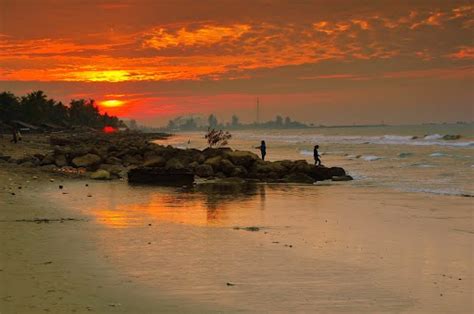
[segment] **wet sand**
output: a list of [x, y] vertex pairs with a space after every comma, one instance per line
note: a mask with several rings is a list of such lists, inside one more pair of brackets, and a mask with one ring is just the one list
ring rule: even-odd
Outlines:
[[[0, 313], [85, 313], [89, 312], [104, 313], [122, 313], [187, 312], [202, 311], [175, 300], [162, 298], [155, 292], [152, 296], [140, 288], [134, 280], [119, 275], [107, 262], [107, 257], [97, 252], [96, 243], [97, 225], [89, 221], [87, 217], [67, 210], [41, 197], [40, 193], [46, 188], [54, 189], [61, 193], [58, 187], [76, 181], [51, 174], [46, 174], [37, 170], [2, 164], [0, 168], [0, 247]], [[34, 221], [38, 219], [50, 219], [49, 223]], [[66, 219], [62, 222], [58, 220], [62, 218]]]

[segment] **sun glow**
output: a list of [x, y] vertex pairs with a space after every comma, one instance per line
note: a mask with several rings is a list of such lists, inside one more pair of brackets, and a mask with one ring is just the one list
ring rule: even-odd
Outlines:
[[121, 100], [117, 100], [113, 99], [114, 100], [105, 100], [100, 102], [100, 105], [104, 107], [111, 108], [116, 107], [120, 107], [124, 105], [125, 103], [125, 102]]

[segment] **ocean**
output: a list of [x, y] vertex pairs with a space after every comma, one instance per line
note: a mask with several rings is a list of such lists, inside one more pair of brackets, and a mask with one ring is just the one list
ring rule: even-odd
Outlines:
[[[464, 196], [474, 196], [474, 187], [472, 183], [472, 176], [474, 172], [474, 124], [428, 124], [421, 125], [362, 127], [342, 127], [287, 130], [268, 130], [234, 131], [229, 144], [233, 149], [259, 151], [253, 148], [259, 145], [261, 140], [265, 140], [267, 145], [267, 159], [271, 161], [285, 159], [305, 159], [313, 163], [313, 146], [319, 144], [324, 166], [342, 166], [356, 180], [350, 184], [362, 187], [387, 188], [399, 191]], [[180, 133], [165, 142], [180, 148], [205, 148], [206, 144], [202, 133], [201, 132]], [[446, 140], [444, 136], [459, 135], [460, 139]]]

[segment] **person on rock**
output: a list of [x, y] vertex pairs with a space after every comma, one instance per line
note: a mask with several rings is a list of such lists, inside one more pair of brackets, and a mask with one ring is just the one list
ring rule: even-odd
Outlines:
[[261, 153], [261, 156], [262, 160], [265, 160], [266, 152], [266, 144], [264, 140], [262, 140], [260, 146], [255, 147], [256, 149], [260, 149]]
[[12, 127], [12, 138], [10, 142], [11, 142], [16, 144], [18, 141], [18, 132], [16, 127]]
[[318, 151], [319, 147], [319, 145], [315, 145], [314, 147], [313, 156], [315, 161], [315, 165], [320, 166], [321, 164], [320, 156]]

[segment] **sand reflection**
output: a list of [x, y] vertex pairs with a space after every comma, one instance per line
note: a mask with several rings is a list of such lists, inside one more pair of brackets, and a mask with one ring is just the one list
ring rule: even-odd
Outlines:
[[218, 226], [238, 220], [238, 216], [245, 214], [251, 208], [265, 210], [265, 186], [252, 184], [246, 185], [236, 185], [222, 186], [210, 185], [201, 185], [189, 190], [179, 190], [168, 188], [130, 187], [132, 193], [139, 193], [141, 197], [134, 197], [127, 200], [127, 196], [112, 190], [107, 192], [113, 194], [101, 199], [120, 199], [120, 201], [95, 204], [91, 212], [99, 222], [109, 227], [120, 228], [150, 224], [162, 221], [182, 224], [202, 226]]

